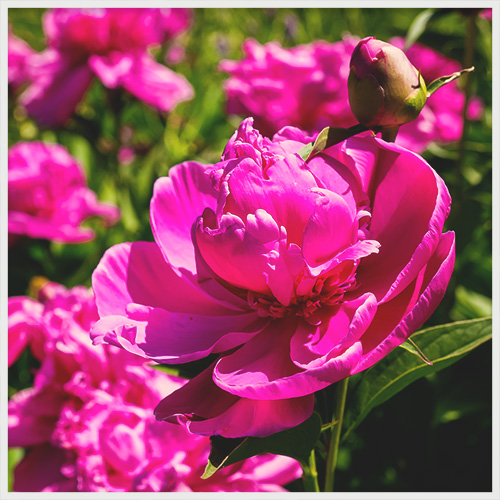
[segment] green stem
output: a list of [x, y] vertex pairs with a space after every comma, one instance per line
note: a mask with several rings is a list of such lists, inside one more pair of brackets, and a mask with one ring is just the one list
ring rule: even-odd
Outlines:
[[335, 407], [332, 419], [332, 424], [331, 437], [326, 466], [325, 492], [334, 492], [334, 475], [337, 463], [339, 445], [346, 397], [348, 384], [348, 377], [337, 383], [337, 386], [335, 394]]
[[308, 464], [302, 464], [304, 485], [306, 492], [320, 492], [318, 481], [318, 477], [316, 465], [315, 451], [313, 448], [310, 455]]

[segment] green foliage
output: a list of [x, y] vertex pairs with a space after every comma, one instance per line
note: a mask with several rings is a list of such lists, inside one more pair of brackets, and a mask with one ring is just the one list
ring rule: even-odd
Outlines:
[[301, 424], [291, 429], [285, 430], [264, 438], [251, 437], [236, 439], [229, 439], [214, 435], [211, 439], [211, 451], [208, 463], [203, 478], [208, 478], [221, 468], [256, 455], [267, 453], [289, 456], [296, 459], [304, 466], [308, 463], [309, 457], [317, 442], [321, 431], [321, 419], [318, 413], [313, 412], [312, 416]]
[[414, 346], [406, 343], [395, 349], [375, 365], [358, 376], [351, 385], [346, 406], [343, 437], [346, 438], [364, 419], [372, 409], [386, 401], [410, 384], [423, 377], [439, 371], [453, 364], [474, 349], [491, 338], [492, 334], [492, 323], [491, 318], [487, 318], [453, 323], [423, 330], [412, 335], [411, 339], [433, 364], [429, 365], [416, 350]]

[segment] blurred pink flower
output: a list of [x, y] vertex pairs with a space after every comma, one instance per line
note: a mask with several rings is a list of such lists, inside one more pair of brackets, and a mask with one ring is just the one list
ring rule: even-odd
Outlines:
[[492, 21], [492, 8], [488, 8], [482, 10], [479, 15], [481, 17], [490, 21]]
[[38, 142], [21, 142], [11, 147], [8, 156], [8, 235], [24, 235], [34, 238], [43, 238], [65, 243], [77, 243], [91, 240], [94, 235], [93, 230], [79, 226], [85, 219], [92, 216], [102, 217], [109, 224], [114, 224], [120, 216], [119, 209], [110, 204], [98, 202], [95, 193], [87, 187], [82, 167], [68, 152], [65, 148], [57, 144]]
[[130, 165], [133, 161], [135, 158], [135, 151], [132, 147], [126, 146], [124, 146], [119, 149], [117, 156], [117, 158], [120, 164], [125, 165]]
[[394, 144], [371, 137], [355, 137], [326, 150], [306, 163], [296, 152], [311, 140], [300, 129], [284, 128], [272, 141], [253, 129], [251, 119], [245, 119], [227, 145], [220, 162], [212, 166], [188, 161], [170, 169], [168, 177], [156, 180], [150, 213], [155, 242], [123, 243], [108, 249], [92, 276], [100, 319], [91, 331], [95, 342], [107, 342], [160, 363], [185, 363], [217, 352], [219, 356], [210, 367], [164, 400], [154, 410], [158, 418], [184, 424], [192, 433], [230, 437], [265, 436], [299, 424], [312, 414], [314, 393], [348, 376], [369, 368], [410, 336], [429, 317], [442, 298], [452, 272], [454, 260], [454, 233], [441, 233], [452, 202], [444, 182], [421, 157]]
[[244, 60], [238, 61], [222, 60], [219, 68], [232, 76], [223, 84], [227, 97], [227, 113], [254, 117], [255, 126], [261, 133], [270, 137], [284, 126], [293, 125], [309, 132], [318, 132], [326, 126], [350, 126], [357, 123], [350, 110], [348, 99], [347, 80], [349, 73], [349, 59], [359, 40], [354, 37], [346, 37], [343, 41], [332, 43], [316, 41], [308, 45], [301, 45], [288, 49], [283, 47], [277, 42], [272, 42], [262, 45], [250, 38], [243, 43]]
[[[318, 133], [325, 126], [349, 127], [357, 123], [350, 109], [348, 98], [347, 82], [351, 55], [358, 42], [359, 38], [350, 36], [339, 42], [331, 43], [318, 41], [288, 49], [281, 47], [276, 41], [261, 45], [252, 38], [243, 43], [244, 58], [240, 61], [223, 60], [219, 68], [231, 75], [224, 85], [227, 101], [227, 113], [254, 117], [257, 130], [270, 137], [284, 126], [290, 125], [298, 127], [312, 134]], [[433, 141], [444, 143], [458, 140], [461, 134], [464, 96], [455, 82], [443, 87], [430, 98], [417, 120], [402, 126], [396, 139], [396, 143], [420, 153]], [[408, 58], [416, 68], [420, 69], [426, 82], [460, 69], [460, 63], [446, 58], [434, 50], [415, 43], [406, 53]], [[480, 100], [475, 99], [470, 103], [469, 112], [472, 119], [478, 119], [482, 108]], [[389, 41], [400, 49], [405, 42], [398, 37]]]
[[14, 35], [9, 30], [8, 35], [8, 82], [15, 90], [30, 79], [30, 59], [35, 52], [27, 43]]
[[25, 329], [32, 352], [42, 365], [36, 373], [34, 387], [17, 393], [9, 400], [9, 446], [28, 447], [26, 454], [14, 471], [14, 491], [284, 491], [281, 485], [300, 477], [301, 469], [296, 461], [288, 457], [260, 456], [224, 468], [207, 481], [201, 479], [210, 449], [209, 439], [191, 434], [184, 428], [155, 420], [152, 409], [164, 397], [184, 384], [183, 380], [147, 366], [142, 358], [111, 346], [92, 346], [88, 333], [97, 316], [94, 299], [90, 291], [83, 287], [68, 289], [54, 283], [47, 283], [40, 288], [38, 300], [22, 297], [9, 298], [9, 337], [13, 328]]
[[[465, 96], [459, 88], [456, 80], [442, 87], [427, 99], [426, 105], [418, 119], [402, 127], [396, 141], [404, 147], [417, 151], [423, 151], [430, 142], [446, 143], [458, 141], [462, 134], [463, 122], [462, 113], [464, 108]], [[436, 51], [419, 43], [415, 43], [405, 51], [408, 58], [415, 67], [420, 70], [423, 77], [427, 84], [442, 76], [449, 75], [462, 69], [461, 63], [448, 58]], [[468, 111], [469, 119], [478, 120], [482, 112], [482, 101], [478, 98], [473, 98], [469, 104]], [[405, 39], [396, 37], [391, 39], [390, 43], [401, 49], [404, 47]]]
[[55, 126], [65, 123], [80, 101], [95, 75], [109, 88], [122, 87], [133, 95], [161, 111], [169, 111], [182, 101], [192, 99], [193, 89], [185, 78], [156, 62], [147, 50], [150, 46], [160, 44], [187, 28], [190, 21], [190, 13], [187, 9], [93, 8], [81, 9], [71, 8], [51, 9], [44, 15], [43, 24], [48, 44], [47, 49], [30, 60], [33, 83], [22, 96], [21, 100], [28, 112], [44, 125]]

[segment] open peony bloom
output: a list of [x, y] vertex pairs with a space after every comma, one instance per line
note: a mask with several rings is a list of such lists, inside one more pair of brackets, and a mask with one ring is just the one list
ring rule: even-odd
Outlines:
[[160, 363], [182, 363], [217, 354], [211, 366], [156, 406], [157, 418], [181, 423], [194, 433], [231, 437], [268, 435], [299, 424], [312, 414], [315, 392], [373, 365], [410, 336], [429, 317], [443, 296], [454, 265], [454, 233], [441, 233], [450, 208], [450, 198], [444, 182], [420, 156], [393, 144], [371, 137], [355, 137], [326, 150], [306, 163], [296, 152], [311, 140], [299, 129], [286, 128], [270, 140], [252, 128], [252, 119], [245, 119], [226, 147], [220, 162], [212, 166], [189, 161], [175, 167], [155, 184], [150, 213], [155, 242], [120, 243], [107, 251], [93, 275], [93, 283], [100, 319], [91, 331], [95, 342], [107, 342]]
[[285, 491], [281, 486], [301, 476], [301, 467], [292, 458], [270, 455], [255, 457], [225, 468], [206, 481], [201, 479], [210, 449], [209, 438], [192, 434], [182, 427], [155, 420], [152, 409], [164, 397], [184, 384], [184, 380], [146, 366], [144, 359], [112, 346], [93, 346], [87, 333], [98, 317], [93, 296], [84, 286], [68, 289], [55, 283], [45, 283], [40, 289], [38, 299], [15, 297], [9, 299], [9, 357], [11, 333], [17, 336], [23, 330], [34, 356], [42, 363], [35, 376], [34, 387], [15, 394], [9, 402], [9, 446], [28, 447], [27, 452], [14, 471], [14, 491], [106, 491], [115, 492], [142, 491]]
[[91, 240], [95, 233], [89, 228], [84, 228], [79, 225], [90, 216], [101, 216], [108, 224], [114, 224], [120, 216], [118, 208], [110, 204], [98, 202], [95, 193], [87, 187], [83, 169], [76, 159], [71, 156], [65, 148], [57, 144], [38, 142], [21, 142], [11, 147], [8, 154], [8, 228], [9, 236], [24, 235], [34, 238], [43, 238], [65, 243], [78, 243]]
[[[347, 83], [350, 70], [349, 62], [352, 54], [359, 41], [356, 37], [349, 36], [338, 42], [330, 43], [317, 41], [310, 44], [284, 49], [276, 41], [262, 45], [249, 38], [242, 46], [244, 57], [241, 61], [222, 61], [219, 68], [231, 75], [224, 84], [228, 113], [254, 117], [256, 128], [269, 137], [286, 125], [298, 127], [312, 134], [317, 133], [327, 126], [350, 127], [358, 122], [350, 109]], [[454, 82], [443, 87], [428, 99], [427, 103], [416, 120], [402, 126], [396, 139], [397, 143], [416, 152], [422, 152], [432, 142], [447, 143], [460, 139], [463, 122], [462, 115], [464, 95]], [[422, 75], [426, 83], [459, 70], [460, 64], [445, 57], [434, 50], [419, 44], [415, 44], [405, 53], [409, 60]], [[478, 119], [481, 109], [481, 100], [473, 99], [468, 109], [470, 118]], [[389, 41], [396, 47], [402, 49], [405, 41], [397, 38]]]
[[89, 86], [94, 76], [98, 77], [107, 88], [121, 87], [158, 110], [166, 112], [174, 108], [179, 102], [192, 99], [193, 89], [185, 78], [156, 62], [148, 51], [148, 47], [160, 44], [186, 29], [190, 21], [190, 11], [185, 9], [127, 8], [63, 8], [51, 10], [44, 15], [43, 25], [49, 48], [31, 58], [32, 84], [20, 98], [29, 113], [45, 126], [62, 125], [68, 120]]

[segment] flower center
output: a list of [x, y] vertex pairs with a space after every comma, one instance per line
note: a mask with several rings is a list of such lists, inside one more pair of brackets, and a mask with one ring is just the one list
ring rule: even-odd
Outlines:
[[295, 295], [290, 304], [286, 306], [282, 304], [274, 297], [249, 291], [247, 297], [249, 306], [256, 311], [259, 316], [264, 317], [281, 318], [291, 315], [303, 317], [308, 322], [315, 324], [319, 323], [318, 313], [321, 308], [333, 306], [341, 302], [345, 294], [356, 282], [355, 275], [357, 264], [352, 261], [348, 269], [344, 268], [339, 272], [326, 276], [321, 276], [316, 278], [308, 277], [303, 277], [295, 288]]

